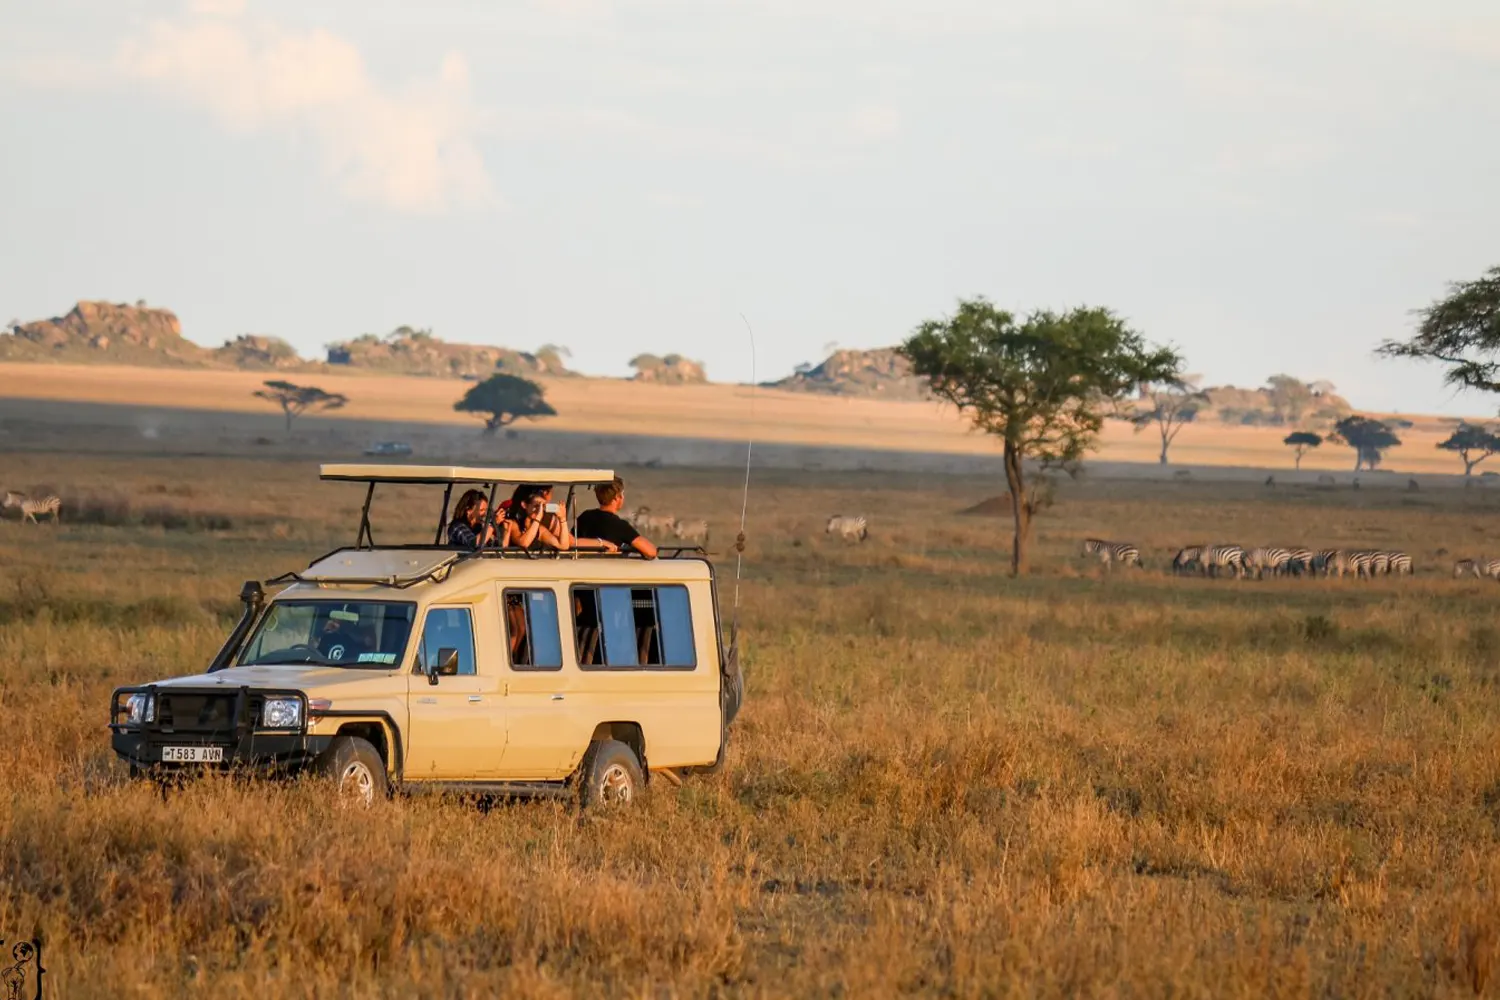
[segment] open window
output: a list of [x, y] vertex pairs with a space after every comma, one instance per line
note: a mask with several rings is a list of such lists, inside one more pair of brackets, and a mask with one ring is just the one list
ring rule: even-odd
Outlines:
[[624, 586], [590, 586], [573, 588], [573, 598], [580, 667], [587, 669], [695, 669], [696, 657], [687, 588], [680, 586], [638, 587]]
[[511, 667], [518, 670], [559, 670], [563, 664], [556, 593], [550, 590], [537, 589], [533, 590], [509, 589], [503, 592], [508, 646]]

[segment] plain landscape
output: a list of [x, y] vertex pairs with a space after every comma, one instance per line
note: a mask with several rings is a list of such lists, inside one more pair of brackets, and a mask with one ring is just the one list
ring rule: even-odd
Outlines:
[[[0, 705], [3, 710], [0, 926], [41, 934], [55, 995], [374, 996], [1010, 996], [1470, 996], [1494, 991], [1500, 957], [1500, 635], [1493, 621], [1495, 582], [1450, 577], [1454, 558], [1500, 551], [1499, 496], [1448, 477], [1323, 489], [1312, 476], [1268, 490], [1254, 469], [1183, 479], [1153, 465], [1102, 464], [1059, 486], [1057, 504], [1038, 521], [1034, 577], [1006, 576], [1009, 518], [959, 515], [1004, 491], [995, 474], [758, 467], [751, 495], [741, 612], [749, 693], [724, 774], [654, 791], [636, 810], [589, 816], [553, 802], [482, 808], [468, 801], [397, 800], [366, 815], [338, 809], [317, 784], [271, 787], [210, 780], [166, 797], [129, 782], [109, 751], [104, 717], [111, 687], [201, 669], [233, 622], [241, 580], [274, 576], [354, 537], [358, 488], [317, 483], [316, 461], [357, 452], [367, 435], [438, 419], [456, 381], [353, 378], [345, 417], [299, 421], [290, 437], [247, 396], [254, 380], [164, 385], [162, 371], [92, 382], [40, 365], [6, 382], [0, 486], [64, 496], [61, 525], [0, 522]], [[558, 381], [559, 428], [484, 439], [473, 425], [430, 429], [422, 459], [570, 461], [603, 425], [644, 435], [624, 473], [634, 503], [710, 521], [726, 604], [739, 506], [743, 389], [672, 401], [694, 387], [630, 387], [569, 398]], [[1212, 540], [1406, 548], [1417, 562], [1415, 579], [1211, 580], [1166, 572], [1176, 546]], [[981, 447], [931, 404], [897, 404], [841, 431], [827, 414], [864, 410], [846, 400], [781, 402], [767, 391], [756, 398], [757, 427], [769, 440], [865, 443], [910, 420], [913, 447]], [[697, 409], [725, 443], [707, 467], [647, 466], [649, 449]], [[1086, 535], [1136, 541], [1148, 566], [1109, 574], [1077, 557]], [[430, 497], [398, 493], [376, 534], [431, 519]], [[823, 520], [834, 511], [868, 515], [872, 539], [856, 545], [823, 536]], [[637, 414], [624, 402], [649, 388], [662, 402]], [[80, 400], [44, 403], [67, 384]]]

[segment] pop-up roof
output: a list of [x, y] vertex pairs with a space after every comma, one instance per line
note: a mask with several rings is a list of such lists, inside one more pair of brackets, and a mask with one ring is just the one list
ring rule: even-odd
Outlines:
[[372, 483], [443, 484], [511, 484], [538, 483], [565, 486], [586, 486], [612, 482], [614, 471], [597, 469], [487, 467], [381, 464], [325, 464], [320, 466], [320, 479], [328, 481], [346, 481]]

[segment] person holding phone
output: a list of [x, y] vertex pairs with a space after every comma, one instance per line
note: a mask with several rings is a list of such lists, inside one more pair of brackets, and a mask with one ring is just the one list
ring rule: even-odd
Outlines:
[[550, 484], [523, 484], [514, 491], [505, 518], [501, 545], [533, 549], [548, 548], [559, 551], [578, 549], [605, 551], [618, 551], [616, 545], [604, 540], [574, 538], [568, 526], [566, 517], [555, 503], [551, 503], [553, 488]]

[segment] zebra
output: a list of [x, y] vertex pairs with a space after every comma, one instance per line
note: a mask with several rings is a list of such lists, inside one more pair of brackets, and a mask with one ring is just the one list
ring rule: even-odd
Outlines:
[[1414, 575], [1414, 568], [1412, 560], [1409, 554], [1399, 551], [1392, 551], [1388, 553], [1389, 558], [1388, 569], [1389, 573], [1396, 576], [1409, 575]]
[[60, 522], [61, 499], [55, 495], [48, 495], [37, 498], [29, 498], [24, 494], [8, 490], [0, 507], [9, 508], [14, 507], [20, 510], [23, 522], [27, 520], [38, 523], [37, 514], [50, 515], [54, 524]]
[[1132, 543], [1116, 543], [1093, 538], [1084, 539], [1082, 547], [1083, 557], [1093, 557], [1109, 568], [1115, 563], [1142, 566], [1139, 548]]
[[649, 507], [642, 506], [637, 508], [628, 518], [637, 529], [643, 533], [655, 535], [667, 535], [675, 533], [676, 527], [676, 521], [674, 517], [668, 515], [658, 516], [652, 514]]
[[1314, 556], [1312, 564], [1313, 571], [1323, 576], [1335, 576], [1341, 578], [1350, 570], [1350, 555], [1341, 550], [1321, 550]]
[[1172, 560], [1171, 567], [1174, 574], [1193, 572], [1201, 573], [1205, 571], [1204, 557], [1206, 550], [1206, 546], [1188, 546], [1179, 550]]
[[1480, 561], [1473, 559], [1462, 559], [1455, 562], [1453, 568], [1453, 578], [1459, 579], [1469, 575], [1477, 578], [1481, 576]]
[[1300, 576], [1311, 573], [1314, 565], [1315, 555], [1311, 550], [1301, 547], [1294, 547], [1287, 550], [1288, 556], [1284, 571], [1293, 575]]
[[1230, 569], [1237, 578], [1244, 576], [1246, 570], [1244, 560], [1245, 550], [1239, 545], [1212, 545], [1206, 550], [1204, 560], [1208, 575], [1216, 577], [1222, 569]]
[[1268, 570], [1274, 576], [1281, 575], [1286, 569], [1291, 557], [1290, 550], [1280, 547], [1255, 547], [1244, 552], [1243, 563], [1246, 572], [1255, 572], [1257, 579], [1261, 579]]
[[1347, 569], [1355, 574], [1357, 578], [1366, 579], [1388, 572], [1390, 561], [1390, 553], [1374, 550], [1358, 550], [1347, 554]]
[[702, 519], [676, 519], [674, 523], [673, 532], [679, 539], [701, 545], [707, 545], [709, 537], [709, 526], [707, 521]]
[[868, 530], [867, 519], [862, 515], [850, 516], [846, 515], [833, 515], [828, 518], [825, 529], [825, 534], [837, 534], [845, 540], [864, 541], [868, 536]]

